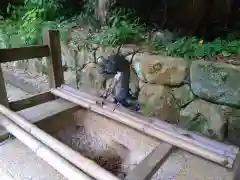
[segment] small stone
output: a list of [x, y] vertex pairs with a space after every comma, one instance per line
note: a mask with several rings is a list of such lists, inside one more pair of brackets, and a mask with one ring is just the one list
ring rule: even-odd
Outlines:
[[180, 112], [180, 121], [179, 125], [186, 129], [194, 131], [199, 132], [211, 138], [219, 140], [223, 140], [224, 138], [226, 123], [226, 118], [224, 112], [221, 108], [220, 106], [207, 102], [203, 100], [195, 100], [188, 105], [183, 109]]
[[182, 86], [177, 88], [173, 88], [172, 91], [172, 93], [177, 102], [177, 103], [179, 107], [183, 107], [185, 106], [194, 100], [194, 95], [191, 90], [189, 86], [190, 85], [184, 85]]
[[30, 59], [29, 62], [28, 70], [31, 74], [35, 75], [39, 75], [39, 74], [43, 73], [42, 70], [43, 62], [42, 64], [41, 60], [37, 59]]
[[220, 104], [233, 106], [240, 107], [240, 83], [239, 79], [240, 75], [240, 67], [232, 65], [221, 63], [216, 63], [208, 62], [203, 60], [199, 60], [192, 63], [190, 70], [191, 90], [192, 88], [193, 93], [201, 98], [208, 100], [212, 102]]
[[78, 46], [77, 44], [73, 42], [69, 42], [67, 47], [66, 45], [65, 47], [64, 43], [61, 48], [62, 50], [63, 55], [65, 56], [66, 66], [70, 68], [75, 68], [76, 66], [76, 60], [77, 54], [79, 50], [78, 51]]
[[108, 56], [116, 53], [116, 48], [110, 47], [106, 47], [100, 46], [96, 51], [96, 58], [101, 57], [101, 56], [105, 58], [109, 57]]
[[168, 85], [178, 85], [182, 83], [184, 81], [188, 71], [188, 63], [183, 59], [156, 55], [152, 55], [145, 53], [141, 53], [143, 54], [137, 54], [134, 56], [133, 63], [134, 68], [138, 76], [141, 81], [153, 84]]
[[154, 116], [161, 119], [162, 120], [176, 124], [178, 121], [178, 111], [176, 102], [171, 94], [168, 89], [163, 86], [160, 85], [144, 84], [141, 88], [139, 95], [138, 100], [141, 106], [141, 111], [144, 115], [149, 116]]
[[76, 76], [76, 72], [69, 69], [68, 70], [64, 72], [64, 77], [65, 83], [75, 88], [77, 87]]
[[[122, 46], [120, 50], [120, 53], [124, 55], [135, 51], [135, 50], [139, 48], [136, 44], [126, 44], [122, 45]], [[118, 47], [117, 46], [115, 51], [116, 52]]]
[[66, 66], [70, 68], [76, 68], [76, 66], [81, 69], [87, 64], [91, 62], [94, 62], [94, 59], [93, 52], [84, 45], [80, 45], [75, 43], [71, 41], [72, 42], [69, 42], [68, 46], [62, 45], [62, 51], [65, 57], [64, 59], [65, 59]]
[[94, 62], [94, 58], [92, 52], [90, 52], [87, 48], [83, 47], [81, 47], [81, 49], [76, 53], [76, 57], [75, 57], [77, 62], [77, 66], [81, 69], [87, 64], [89, 63], [93, 63]]
[[105, 85], [106, 79], [100, 72], [100, 68], [97, 64], [93, 63], [88, 63], [81, 71], [80, 80], [80, 84], [86, 87], [92, 88], [100, 90], [104, 90], [105, 89]]

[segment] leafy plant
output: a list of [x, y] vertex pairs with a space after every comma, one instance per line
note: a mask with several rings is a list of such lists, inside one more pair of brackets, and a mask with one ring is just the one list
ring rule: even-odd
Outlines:
[[97, 0], [84, 0], [80, 1], [74, 0], [24, 0], [24, 6], [17, 7], [9, 5], [7, 9], [10, 18], [0, 21], [0, 47], [7, 47], [18, 46], [22, 44], [37, 44], [41, 43], [42, 35], [43, 31], [49, 28], [56, 28], [60, 30], [63, 39], [66, 39], [69, 29], [74, 25], [81, 25], [81, 27], [90, 29], [95, 33], [85, 39], [91, 41], [89, 42], [108, 46], [112, 46], [124, 43], [147, 43], [154, 50], [158, 53], [174, 56], [178, 56], [193, 59], [205, 57], [209, 57], [218, 55], [225, 56], [229, 56], [236, 53], [240, 53], [240, 41], [235, 37], [239, 37], [239, 32], [230, 33], [227, 40], [218, 38], [210, 42], [205, 42], [201, 39], [197, 37], [183, 37], [177, 39], [164, 34], [161, 38], [150, 38], [151, 32], [147, 31], [144, 25], [141, 24], [135, 13], [131, 10], [123, 9], [111, 10], [108, 14], [106, 24], [100, 28], [99, 23], [95, 18], [94, 15]]
[[139, 19], [133, 19], [129, 18], [131, 14], [129, 13], [125, 15], [120, 11], [115, 11], [116, 14], [108, 18], [108, 20], [105, 26], [101, 27], [101, 28], [98, 33], [88, 38], [95, 43], [105, 45], [115, 45], [123, 43], [133, 42], [137, 43], [139, 41], [143, 40], [144, 38], [143, 36], [145, 32], [145, 28], [139, 23]]
[[187, 58], [191, 59], [195, 59], [201, 57], [210, 57], [218, 55], [225, 56], [229, 56], [235, 53], [239, 53], [240, 51], [240, 41], [238, 40], [223, 40], [219, 38], [218, 38], [211, 42], [205, 42], [202, 40], [196, 37], [191, 37], [189, 38], [186, 37], [178, 39], [177, 40], [165, 43], [162, 41], [152, 41], [151, 45], [156, 51], [164, 53], [167, 55], [174, 56], [178, 56]]
[[[8, 47], [9, 46], [13, 44], [36, 44], [41, 42], [41, 39], [42, 29], [45, 21], [53, 20], [57, 17], [55, 13], [58, 7], [53, 1], [49, 0], [25, 0], [24, 2], [24, 6], [17, 7], [10, 5], [8, 6], [7, 11], [10, 16], [10, 19], [5, 19], [4, 23], [1, 24], [1, 34], [5, 34], [7, 43], [9, 43]], [[17, 42], [12, 42], [14, 41], [19, 41]]]

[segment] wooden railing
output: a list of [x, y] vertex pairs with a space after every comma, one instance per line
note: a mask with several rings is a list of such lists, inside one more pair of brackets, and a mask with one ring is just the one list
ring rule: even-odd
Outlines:
[[[49, 79], [49, 88], [53, 88], [61, 86], [64, 82], [63, 69], [62, 67], [61, 52], [60, 38], [59, 31], [55, 30], [49, 30], [44, 36], [43, 41], [43, 45], [30, 46], [17, 48], [0, 49], [0, 63], [13, 62], [11, 61], [25, 60], [29, 59], [47, 57], [47, 71]], [[55, 97], [49, 92], [45, 92], [41, 94], [36, 95], [29, 98], [17, 101], [11, 102], [8, 101], [7, 94], [1, 67], [0, 68], [0, 103], [10, 108], [15, 111], [18, 111], [39, 104], [55, 99]]]

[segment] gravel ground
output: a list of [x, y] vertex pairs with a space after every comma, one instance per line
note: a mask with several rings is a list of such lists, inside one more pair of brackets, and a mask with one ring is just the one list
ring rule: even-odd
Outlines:
[[119, 154], [119, 149], [114, 148], [108, 145], [105, 141], [105, 140], [95, 136], [85, 131], [84, 127], [69, 127], [57, 134], [57, 138], [75, 150], [79, 152], [84, 156], [94, 161], [102, 167], [120, 178], [124, 178], [125, 177], [127, 172], [124, 169], [123, 161], [124, 155], [120, 153]]

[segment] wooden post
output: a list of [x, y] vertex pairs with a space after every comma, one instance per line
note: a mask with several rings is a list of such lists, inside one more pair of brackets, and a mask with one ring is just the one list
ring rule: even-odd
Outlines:
[[[6, 88], [3, 76], [2, 68], [1, 67], [1, 62], [0, 64], [0, 104], [5, 105], [3, 106], [9, 107], [9, 104], [7, 94]], [[8, 135], [3, 127], [0, 127], [0, 142], [2, 142], [8, 139], [9, 135], [9, 133]]]
[[62, 63], [61, 54], [60, 35], [58, 30], [49, 30], [45, 35], [44, 39], [43, 40], [45, 45], [46, 43], [49, 47], [50, 52], [50, 56], [48, 57], [47, 58], [47, 70], [49, 78], [49, 84], [50, 88], [54, 88], [59, 87], [64, 83], [64, 79]]
[[235, 161], [233, 169], [233, 179], [231, 180], [239, 180], [240, 178], [240, 155], [238, 152], [238, 154]]
[[7, 93], [4, 80], [3, 75], [2, 69], [1, 67], [1, 63], [0, 65], [0, 104], [1, 104], [7, 107], [9, 106], [8, 100]]
[[152, 177], [162, 165], [171, 153], [174, 147], [170, 144], [166, 143], [160, 143], [151, 153], [130, 172], [128, 174], [124, 179], [125, 180], [150, 180]]

